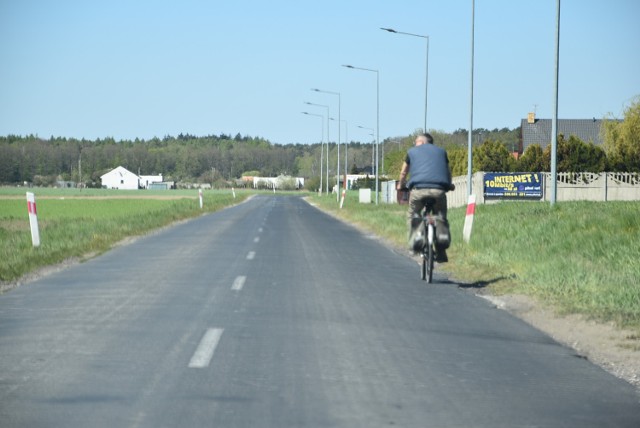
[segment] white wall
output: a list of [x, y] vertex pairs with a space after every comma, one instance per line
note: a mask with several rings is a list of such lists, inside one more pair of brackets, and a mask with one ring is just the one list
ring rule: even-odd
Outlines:
[[114, 189], [137, 190], [139, 186], [139, 177], [133, 173], [120, 166], [100, 177], [101, 179], [102, 186], [108, 189]]
[[140, 187], [147, 189], [149, 186], [149, 184], [156, 183], [160, 183], [164, 180], [163, 179], [162, 175], [142, 175], [139, 177]]
[[[556, 185], [556, 200], [560, 202], [578, 200], [604, 201], [623, 200], [640, 200], [640, 174], [632, 173], [610, 173], [558, 173]], [[455, 191], [447, 193], [448, 207], [461, 207], [467, 205], [467, 176], [459, 176], [452, 179], [456, 187]], [[476, 203], [480, 204], [484, 203], [483, 172], [478, 172], [472, 175], [472, 191], [476, 196]], [[543, 201], [550, 201], [551, 187], [551, 173], [542, 173], [544, 182], [543, 191]]]

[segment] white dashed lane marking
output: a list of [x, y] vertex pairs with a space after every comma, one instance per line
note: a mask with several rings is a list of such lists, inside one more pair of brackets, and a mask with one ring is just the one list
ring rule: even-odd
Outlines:
[[246, 259], [249, 260], [253, 260], [255, 257], [255, 251], [251, 251], [247, 254]]
[[188, 365], [189, 368], [204, 368], [208, 367], [224, 330], [220, 328], [209, 328], [200, 342]]
[[234, 281], [232, 286], [231, 289], [235, 291], [240, 291], [243, 287], [246, 280], [246, 276], [238, 276]]

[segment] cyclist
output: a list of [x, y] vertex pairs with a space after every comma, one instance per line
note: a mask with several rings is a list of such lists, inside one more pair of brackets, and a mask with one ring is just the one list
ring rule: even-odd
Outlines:
[[[433, 199], [435, 203], [433, 208], [434, 214], [439, 215], [443, 218], [445, 226], [447, 223], [447, 203], [446, 192], [455, 188], [451, 180], [451, 172], [447, 154], [445, 150], [433, 144], [433, 138], [429, 133], [418, 134], [415, 140], [415, 146], [408, 150], [406, 158], [402, 166], [399, 181], [396, 186], [397, 190], [410, 189], [409, 207], [407, 211], [407, 220], [410, 240], [414, 229], [421, 222], [412, 220], [420, 217], [428, 199]], [[448, 261], [446, 249], [436, 245], [436, 262], [443, 263]], [[410, 174], [410, 181], [406, 182], [407, 174]]]

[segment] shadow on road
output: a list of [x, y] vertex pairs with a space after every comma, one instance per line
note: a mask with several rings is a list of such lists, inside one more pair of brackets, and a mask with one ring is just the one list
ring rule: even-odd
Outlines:
[[458, 283], [458, 287], [465, 289], [482, 289], [494, 283], [504, 280], [513, 279], [513, 277], [509, 276], [502, 276], [487, 280], [481, 280], [471, 283]]

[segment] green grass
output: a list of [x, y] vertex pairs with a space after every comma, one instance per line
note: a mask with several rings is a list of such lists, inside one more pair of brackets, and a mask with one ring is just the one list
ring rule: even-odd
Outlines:
[[205, 191], [203, 195], [204, 209], [200, 210], [197, 191], [159, 192], [117, 192], [102, 190], [83, 191], [73, 190], [35, 189], [41, 244], [38, 248], [32, 246], [25, 192], [0, 188], [0, 282], [6, 283], [17, 280], [24, 275], [46, 266], [53, 265], [72, 258], [82, 259], [105, 251], [126, 237], [141, 235], [179, 220], [190, 218], [240, 202], [249, 196], [250, 192], [236, 191], [236, 198], [228, 191]]
[[[596, 321], [613, 322], [619, 326], [640, 330], [640, 202], [559, 202], [553, 207], [543, 202], [510, 202], [477, 206], [470, 243], [466, 244], [461, 240], [466, 208], [449, 209], [449, 218], [453, 242], [448, 252], [450, 262], [446, 267], [447, 272], [458, 280], [479, 288], [487, 287], [494, 293], [511, 293], [526, 294], [551, 305], [561, 313], [581, 314]], [[381, 204], [359, 204], [356, 193], [349, 195], [342, 211], [331, 198], [313, 196], [312, 202], [337, 215], [366, 228], [397, 246], [406, 246], [405, 206]]]

